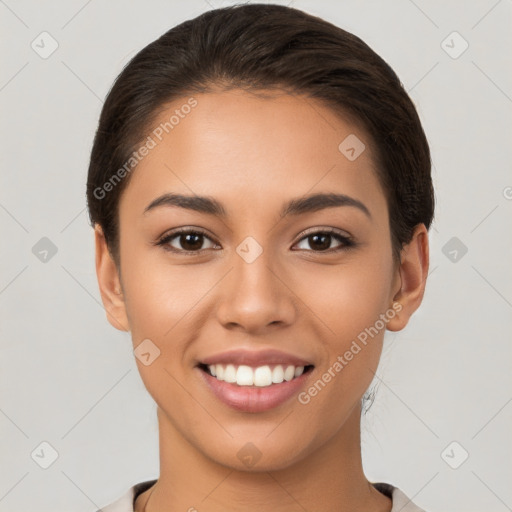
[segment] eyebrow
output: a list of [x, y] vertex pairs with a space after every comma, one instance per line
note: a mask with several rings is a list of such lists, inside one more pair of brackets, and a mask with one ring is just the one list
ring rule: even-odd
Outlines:
[[[360, 201], [344, 194], [328, 193], [317, 193], [306, 196], [292, 199], [284, 205], [280, 213], [281, 218], [289, 215], [294, 216], [329, 208], [345, 206], [354, 207], [363, 212], [367, 217], [371, 219], [371, 215], [369, 209]], [[143, 213], [144, 215], [155, 208], [164, 206], [169, 207], [174, 206], [207, 214], [219, 217], [226, 218], [227, 214], [226, 210], [220, 202], [213, 198], [207, 196], [187, 195], [172, 193], [166, 193], [152, 201], [145, 209]]]

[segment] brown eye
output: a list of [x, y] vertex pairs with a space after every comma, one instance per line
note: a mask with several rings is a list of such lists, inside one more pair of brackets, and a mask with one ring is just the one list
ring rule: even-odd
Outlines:
[[[178, 253], [199, 253], [203, 250], [210, 248], [220, 248], [205, 232], [199, 230], [182, 229], [169, 233], [163, 236], [156, 244], [162, 246], [166, 250]], [[327, 229], [325, 230], [313, 232], [302, 238], [299, 243], [307, 243], [309, 247], [300, 247], [310, 252], [315, 252], [319, 253], [326, 252], [330, 253], [347, 249], [356, 245], [354, 241], [349, 237], [341, 234], [334, 230]], [[339, 244], [333, 248], [331, 246], [334, 239]], [[208, 247], [203, 246], [206, 240], [212, 244]]]
[[320, 233], [321, 234], [316, 234], [308, 236], [309, 245], [313, 248], [321, 251], [328, 250], [330, 247], [332, 239], [332, 236], [328, 234], [324, 234]]
[[203, 244], [203, 235], [196, 233], [191, 233], [187, 234], [182, 234], [178, 235], [179, 243], [183, 249], [192, 251], [200, 249]]
[[[355, 245], [353, 241], [348, 237], [340, 234], [332, 230], [326, 230], [324, 231], [318, 231], [310, 234], [302, 238], [300, 243], [305, 240], [313, 252], [333, 252], [351, 247]], [[339, 242], [338, 246], [331, 248], [331, 244], [333, 239]]]
[[203, 245], [205, 240], [209, 240], [214, 247], [215, 245], [205, 233], [195, 230], [180, 230], [166, 235], [158, 241], [157, 245], [161, 245], [167, 250], [178, 252], [199, 252], [204, 249]]

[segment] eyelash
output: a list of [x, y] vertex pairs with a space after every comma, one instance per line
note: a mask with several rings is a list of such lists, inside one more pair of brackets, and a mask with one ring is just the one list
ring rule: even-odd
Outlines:
[[[202, 249], [195, 251], [190, 251], [174, 248], [166, 245], [172, 240], [178, 236], [184, 234], [188, 234], [201, 235], [207, 238], [211, 241], [215, 243], [206, 232], [199, 228], [189, 229], [191, 228], [179, 228], [169, 233], [165, 234], [155, 242], [155, 245], [163, 247], [165, 251], [173, 252], [178, 254], [187, 255], [197, 254], [208, 249]], [[330, 235], [338, 241], [342, 243], [338, 248], [320, 251], [308, 250], [306, 251], [321, 254], [329, 253], [327, 254], [335, 253], [353, 248], [357, 245], [352, 238], [341, 234], [336, 230], [332, 228], [326, 228], [315, 231], [311, 231], [306, 233], [302, 233], [303, 237], [299, 239], [297, 243], [313, 235], [324, 234]]]

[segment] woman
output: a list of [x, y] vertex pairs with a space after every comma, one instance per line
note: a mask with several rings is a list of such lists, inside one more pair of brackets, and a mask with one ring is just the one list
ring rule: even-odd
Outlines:
[[401, 331], [422, 301], [429, 264], [428, 231], [435, 211], [429, 147], [414, 106], [391, 68], [360, 39], [321, 19], [292, 8], [275, 5], [251, 4], [209, 11], [174, 28], [139, 52], [121, 73], [105, 100], [92, 150], [87, 189], [90, 218], [95, 230], [97, 278], [108, 319], [115, 328], [130, 332], [142, 382], [157, 404], [161, 476], [134, 486], [103, 512], [207, 511], [420, 511], [401, 490], [391, 484], [367, 481], [362, 468], [360, 440], [361, 402], [378, 366], [385, 330]]

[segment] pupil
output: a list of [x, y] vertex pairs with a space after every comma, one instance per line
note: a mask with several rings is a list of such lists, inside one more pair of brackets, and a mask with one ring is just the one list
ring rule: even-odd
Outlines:
[[310, 236], [310, 241], [311, 239], [315, 240], [314, 245], [319, 239], [323, 239], [323, 243], [320, 244], [320, 248], [317, 243], [317, 247], [321, 250], [329, 249], [330, 243], [330, 235], [328, 234], [316, 234]]
[[[182, 247], [183, 247], [187, 250], [191, 250], [196, 249], [201, 247], [201, 242], [198, 243], [198, 238], [199, 240], [202, 235], [198, 234], [185, 234], [187, 235], [182, 235], [181, 240], [185, 239], [185, 243], [182, 243]], [[196, 242], [195, 243], [190, 241], [191, 237], [195, 238]], [[187, 245], [189, 246], [187, 249]]]

